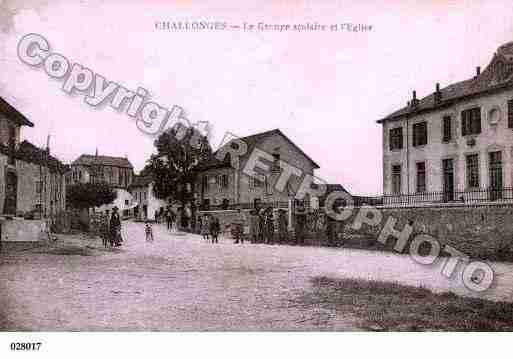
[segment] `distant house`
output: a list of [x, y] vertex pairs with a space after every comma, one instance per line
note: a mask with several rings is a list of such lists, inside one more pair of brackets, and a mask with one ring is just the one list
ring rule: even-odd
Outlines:
[[34, 210], [44, 216], [50, 216], [65, 208], [66, 199], [65, 182], [65, 174], [68, 168], [56, 158], [50, 155], [49, 148], [43, 150], [26, 140], [20, 141], [22, 126], [34, 127], [33, 123], [0, 96], [0, 213], [8, 215], [22, 214]]
[[67, 174], [66, 183], [69, 185], [77, 183], [88, 183], [103, 182], [112, 185], [117, 193], [117, 197], [115, 201], [108, 205], [103, 205], [95, 210], [109, 212], [115, 206], [118, 208], [123, 216], [132, 216], [135, 205], [134, 199], [128, 191], [129, 186], [133, 183], [134, 175], [133, 166], [126, 157], [105, 156], [96, 154], [94, 155], [84, 154], [71, 163], [70, 170]]
[[96, 154], [94, 155], [84, 154], [71, 163], [71, 170], [68, 174], [68, 184], [78, 183], [101, 182], [107, 183], [117, 188], [128, 188], [132, 182], [134, 177], [133, 167], [127, 158], [123, 157], [105, 156]]
[[155, 215], [162, 210], [168, 205], [166, 201], [156, 198], [153, 192], [153, 188], [154, 184], [151, 176], [135, 176], [133, 181], [129, 188], [129, 191], [134, 199], [136, 205], [134, 208], [134, 216], [139, 219], [145, 220], [143, 219], [155, 220]]
[[[256, 202], [267, 203], [286, 207], [291, 196], [296, 193], [301, 183], [301, 177], [292, 176], [283, 192], [276, 190], [274, 186], [280, 174], [280, 160], [299, 169], [302, 174], [314, 175], [314, 170], [319, 168], [318, 164], [304, 152], [279, 129], [272, 130], [240, 138], [247, 146], [246, 154], [240, 158], [240, 165], [238, 169], [232, 167], [228, 156], [222, 161], [214, 157], [200, 164], [197, 179], [194, 186], [196, 195], [201, 207], [205, 209], [214, 206], [224, 209], [237, 204], [251, 205]], [[258, 177], [246, 175], [243, 171], [245, 165], [255, 149], [271, 154], [274, 162], [269, 164], [273, 169], [267, 174], [262, 174]]]

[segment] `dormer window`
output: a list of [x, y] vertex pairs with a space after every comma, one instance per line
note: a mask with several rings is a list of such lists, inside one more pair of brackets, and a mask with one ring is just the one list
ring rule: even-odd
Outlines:
[[280, 172], [280, 153], [275, 152], [275, 153], [272, 154], [273, 157], [272, 172]]

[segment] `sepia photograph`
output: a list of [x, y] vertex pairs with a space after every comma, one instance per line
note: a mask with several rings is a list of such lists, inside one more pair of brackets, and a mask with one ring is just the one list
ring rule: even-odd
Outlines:
[[[111, 340], [134, 348], [146, 339], [155, 344], [178, 340], [177, 334], [191, 335], [188, 354], [202, 346], [208, 356], [210, 341], [251, 347], [257, 337], [274, 348], [283, 337], [288, 346], [306, 345], [309, 338], [332, 339], [331, 345], [354, 341], [380, 355], [378, 342], [386, 335], [422, 341], [430, 334], [434, 344], [450, 335], [464, 332], [477, 342], [485, 331], [507, 340], [513, 328], [513, 18], [509, 1], [366, 1], [312, 0], [270, 1], [0, 0], [0, 354], [10, 359], [23, 352], [56, 353], [69, 338], [87, 350], [103, 350]], [[331, 355], [319, 346], [303, 355]], [[74, 345], [66, 355], [83, 351]], [[235, 338], [250, 334], [242, 343]], [[277, 351], [270, 357], [288, 355]]]

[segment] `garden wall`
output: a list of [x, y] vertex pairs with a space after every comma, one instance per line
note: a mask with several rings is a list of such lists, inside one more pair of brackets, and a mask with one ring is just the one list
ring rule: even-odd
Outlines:
[[[413, 230], [410, 240], [417, 234], [424, 233], [431, 235], [443, 245], [447, 244], [468, 255], [474, 257], [497, 259], [504, 255], [508, 256], [513, 248], [513, 205], [484, 205], [469, 207], [430, 207], [408, 208], [377, 208], [384, 215], [381, 224], [373, 227], [364, 224], [360, 230], [354, 231], [351, 226], [359, 210], [355, 209], [352, 217], [344, 223], [344, 234], [355, 233], [365, 234], [376, 238], [390, 216], [396, 219], [395, 229], [402, 230], [406, 224], [412, 224]], [[393, 244], [395, 240], [389, 239], [389, 245]]]

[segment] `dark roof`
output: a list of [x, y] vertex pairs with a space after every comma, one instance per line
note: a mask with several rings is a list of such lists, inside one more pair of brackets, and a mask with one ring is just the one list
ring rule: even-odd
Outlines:
[[[24, 141], [20, 143], [13, 156], [18, 160], [38, 165], [42, 165], [49, 168], [51, 172], [58, 172], [62, 174], [67, 173], [68, 167], [61, 162], [56, 158], [50, 155], [48, 158], [45, 158], [46, 151], [34, 145], [25, 139]], [[6, 155], [10, 154], [9, 148], [1, 143], [0, 145], [0, 152]]]
[[4, 114], [7, 118], [15, 122], [21, 126], [22, 125], [32, 127], [35, 125], [30, 121], [22, 114], [1, 97], [0, 98], [0, 112]]
[[[315, 168], [319, 168], [319, 165], [314, 161], [293, 142], [279, 129], [271, 130], [244, 137], [238, 138], [242, 141], [247, 145], [247, 153], [251, 153], [256, 146], [264, 139], [268, 137], [276, 134], [281, 136], [291, 144], [296, 150], [302, 154], [313, 164]], [[230, 162], [227, 155], [223, 161], [218, 160], [215, 156], [217, 152], [209, 159], [203, 162], [198, 168], [200, 170], [204, 170], [214, 168], [222, 167], [226, 167], [230, 166]]]
[[84, 154], [79, 157], [79, 158], [72, 162], [72, 165], [82, 165], [86, 166], [97, 165], [110, 166], [128, 168], [132, 169], [133, 167], [127, 158], [122, 157], [104, 156], [100, 156]]
[[326, 199], [329, 194], [333, 192], [338, 191], [349, 193], [341, 184], [326, 184], [326, 190], [325, 194], [319, 197], [319, 204], [322, 208], [323, 207]]
[[130, 186], [128, 187], [132, 188], [139, 187], [144, 187], [150, 184], [153, 180], [154, 179], [150, 176], [134, 176], [134, 178]]
[[483, 72], [470, 79], [455, 83], [441, 89], [437, 99], [436, 91], [428, 96], [416, 101], [416, 104], [407, 106], [400, 109], [377, 121], [379, 124], [387, 121], [400, 119], [407, 115], [428, 112], [450, 106], [459, 101], [469, 98], [480, 96], [486, 94], [513, 88], [513, 41], [498, 48], [490, 63]]

